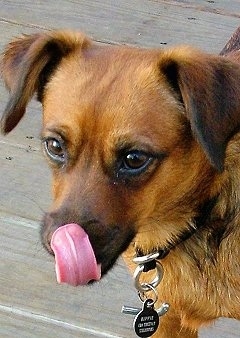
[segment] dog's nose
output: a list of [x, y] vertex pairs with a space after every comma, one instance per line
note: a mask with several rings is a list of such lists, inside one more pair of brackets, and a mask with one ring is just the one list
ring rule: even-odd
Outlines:
[[71, 211], [71, 210], [62, 209], [52, 212], [46, 213], [43, 218], [41, 226], [41, 240], [43, 245], [50, 254], [55, 255], [51, 247], [51, 243], [52, 237], [56, 229], [67, 224], [74, 223], [81, 225], [86, 231], [94, 232], [94, 228], [99, 228], [99, 222], [91, 219], [85, 215], [82, 218]]
[[57, 222], [54, 221], [54, 217], [52, 217], [50, 213], [46, 213], [43, 219], [41, 224], [41, 228], [40, 235], [42, 244], [50, 254], [54, 255], [54, 253], [51, 247], [51, 242], [52, 236], [54, 232], [61, 224], [61, 222], [58, 226]]
[[52, 255], [54, 255], [54, 253], [51, 247], [51, 240], [53, 233], [53, 231], [46, 231], [46, 230], [42, 228], [41, 235], [41, 240], [42, 244], [47, 251]]

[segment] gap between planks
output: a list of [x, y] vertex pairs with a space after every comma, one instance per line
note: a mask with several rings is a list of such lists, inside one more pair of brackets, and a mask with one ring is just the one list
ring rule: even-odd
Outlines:
[[1, 310], [6, 313], [12, 314], [30, 319], [39, 321], [43, 323], [47, 323], [50, 324], [70, 330], [72, 330], [93, 335], [97, 337], [112, 338], [122, 338], [122, 336], [118, 336], [98, 331], [97, 330], [79, 326], [59, 320], [52, 318], [44, 316], [45, 315], [38, 314], [21, 309], [13, 307], [2, 305], [0, 303], [0, 310]]

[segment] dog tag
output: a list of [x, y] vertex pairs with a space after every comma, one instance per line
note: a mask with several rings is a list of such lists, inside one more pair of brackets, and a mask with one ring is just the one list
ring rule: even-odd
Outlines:
[[153, 305], [153, 301], [152, 299], [148, 299], [144, 301], [142, 311], [139, 312], [135, 318], [133, 323], [136, 335], [140, 337], [149, 337], [153, 335], [156, 331], [159, 325], [159, 318], [158, 314], [154, 309]]

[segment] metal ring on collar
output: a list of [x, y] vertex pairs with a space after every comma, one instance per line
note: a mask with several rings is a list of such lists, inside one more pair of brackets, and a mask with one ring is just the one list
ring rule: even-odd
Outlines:
[[[158, 295], [157, 291], [151, 284], [145, 283], [143, 284], [148, 287], [149, 287], [149, 291], [150, 289], [153, 293], [154, 297], [154, 299], [150, 299], [153, 301], [149, 304], [150, 307], [154, 306], [154, 305], [158, 300]], [[143, 303], [148, 299], [150, 298], [146, 296], [145, 293], [142, 293], [138, 291], [138, 295], [141, 302]]]
[[149, 262], [158, 258], [159, 254], [158, 252], [154, 252], [156, 253], [152, 253], [144, 256], [137, 256], [133, 258], [133, 262], [137, 264], [144, 264]]
[[136, 267], [134, 274], [134, 283], [135, 287], [138, 291], [142, 293], [150, 291], [152, 291], [152, 289], [157, 287], [161, 281], [163, 276], [163, 270], [162, 266], [160, 262], [156, 261], [156, 268], [157, 272], [155, 277], [151, 282], [147, 283], [141, 283], [140, 281], [140, 277], [142, 273], [144, 268], [144, 264], [141, 264]]

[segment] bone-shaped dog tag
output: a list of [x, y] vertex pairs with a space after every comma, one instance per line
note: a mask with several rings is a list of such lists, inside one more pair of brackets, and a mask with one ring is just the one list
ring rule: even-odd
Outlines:
[[153, 335], [156, 331], [159, 325], [159, 318], [158, 313], [154, 310], [153, 301], [152, 299], [146, 299], [143, 304], [143, 308], [137, 315], [134, 320], [133, 326], [134, 324], [135, 333], [140, 337], [149, 337]]

